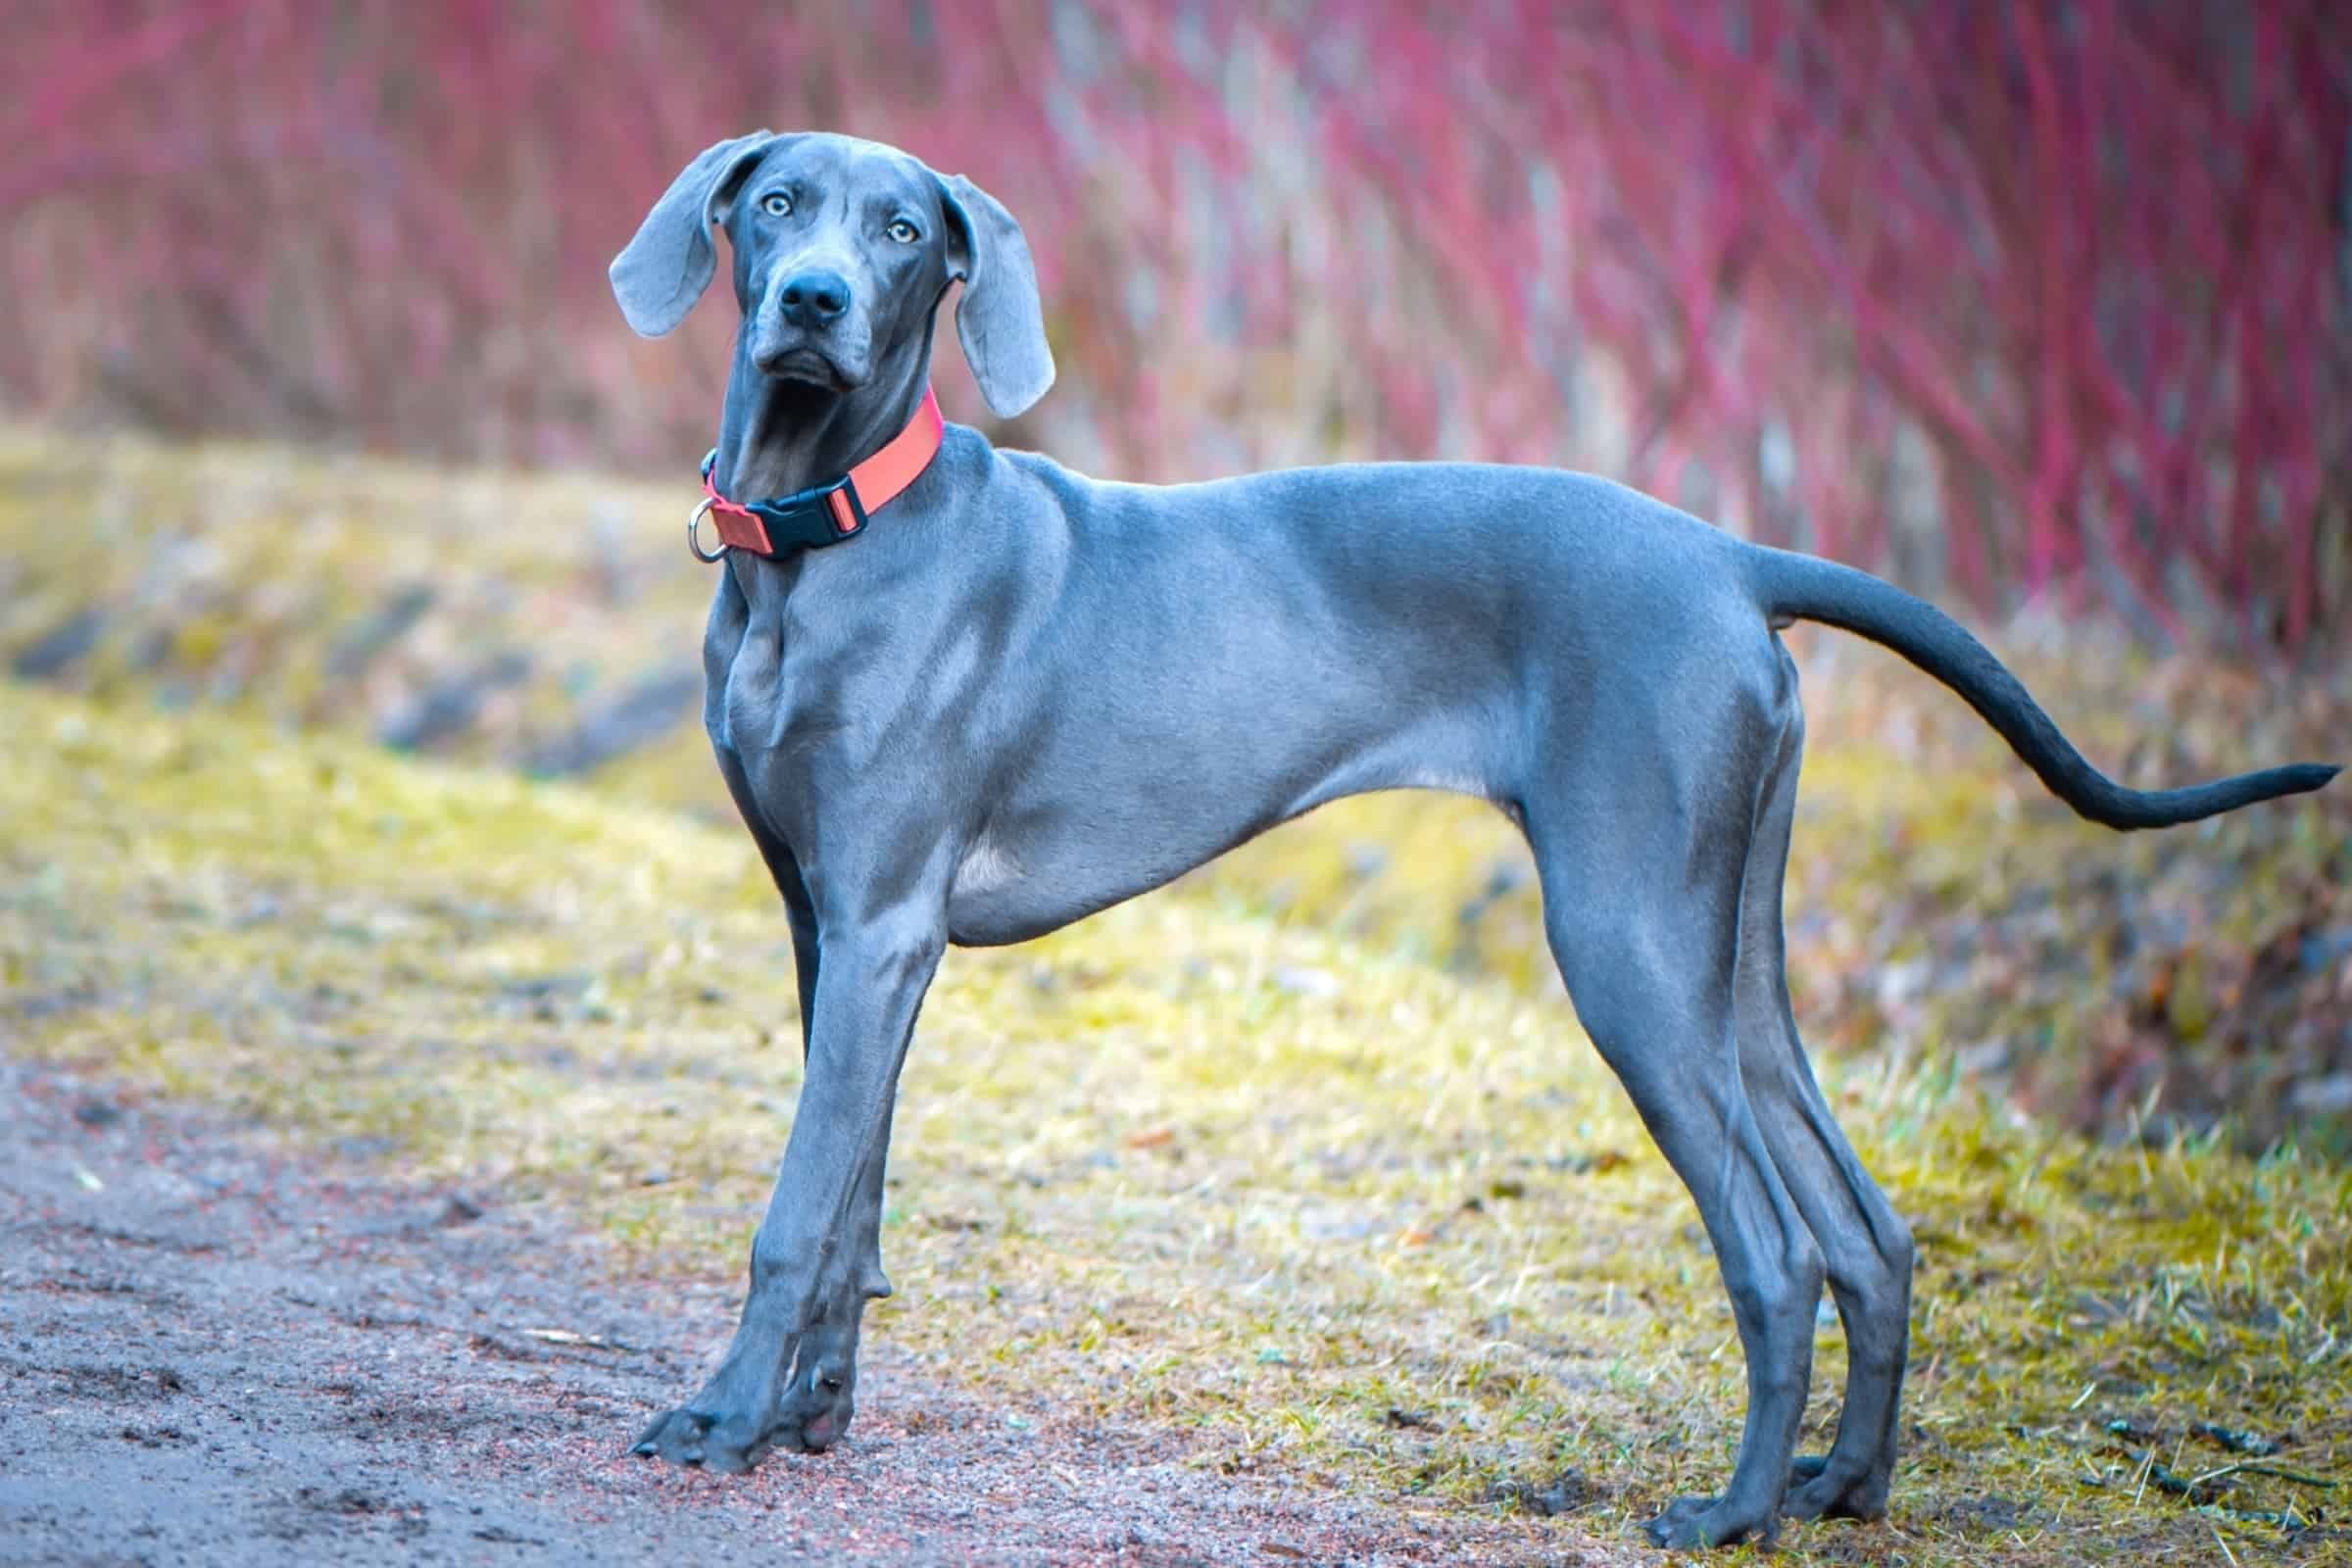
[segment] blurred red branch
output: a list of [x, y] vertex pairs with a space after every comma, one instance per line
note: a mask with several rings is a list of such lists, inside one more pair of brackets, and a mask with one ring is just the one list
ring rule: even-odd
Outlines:
[[1089, 7], [1072, 0], [933, 0], [917, 6], [591, 0], [522, 16], [497, 0], [28, 4], [0, 22], [0, 101], [17, 105], [0, 156], [14, 317], [0, 321], [0, 387], [15, 406], [542, 462], [679, 463], [704, 442], [728, 322], [714, 310], [688, 323], [686, 353], [639, 351], [604, 297], [603, 265], [672, 172], [703, 144], [754, 124], [818, 124], [884, 137], [989, 185], [1025, 219], [1066, 380], [1030, 434], [1106, 470], [1162, 478], [1316, 456], [1483, 456], [1604, 465], [1766, 538], [1930, 572], [1937, 557], [1983, 608], [2037, 595], [2110, 599], [2161, 634], [2301, 650], [2340, 640], [2352, 617], [2351, 553], [2322, 540], [2352, 514], [2352, 12], [2328, 0], [2215, 0], [2150, 9], [2104, 0], [2020, 0], [2003, 8], [1819, 1], [1531, 0], [1453, 13], [1409, 0], [1308, 9], [1214, 0]]

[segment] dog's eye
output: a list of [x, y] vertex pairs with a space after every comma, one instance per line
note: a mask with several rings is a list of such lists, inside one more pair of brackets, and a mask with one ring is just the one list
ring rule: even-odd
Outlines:
[[781, 218], [789, 215], [792, 211], [792, 203], [788, 195], [778, 192], [769, 194], [762, 199], [761, 209], [768, 217]]
[[886, 228], [886, 234], [894, 241], [903, 244], [912, 244], [920, 238], [919, 232], [911, 222], [904, 219], [898, 219], [893, 220]]

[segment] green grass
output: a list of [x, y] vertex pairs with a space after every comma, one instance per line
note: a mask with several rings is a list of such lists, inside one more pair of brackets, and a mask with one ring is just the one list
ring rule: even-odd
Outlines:
[[[1198, 1430], [1200, 1463], [1327, 1478], [1370, 1493], [1478, 1509], [1497, 1484], [1582, 1471], [1601, 1500], [1557, 1530], [1618, 1532], [1677, 1491], [1713, 1488], [1727, 1472], [1742, 1391], [1729, 1312], [1690, 1204], [1562, 1007], [1520, 984], [1414, 959], [1387, 936], [1353, 938], [1237, 911], [1214, 885], [1136, 902], [1041, 943], [948, 956], [911, 1056], [898, 1124], [884, 1253], [900, 1295], [874, 1308], [870, 1329], [1011, 1402], [1046, 1397]], [[148, 1094], [218, 1102], [334, 1152], [558, 1209], [612, 1240], [616, 1265], [734, 1277], [792, 1112], [800, 1060], [785, 925], [740, 832], [506, 771], [397, 759], [359, 742], [234, 715], [0, 687], [12, 760], [0, 775], [0, 1021], [11, 1051], [73, 1063]], [[2345, 1494], [2239, 1469], [2185, 1500], [2162, 1487], [2237, 1461], [2193, 1429], [2200, 1421], [2286, 1443], [2276, 1466], [2352, 1485], [2352, 1173], [2288, 1149], [2254, 1162], [2213, 1141], [2100, 1148], [1981, 1103], [1936, 1051], [1828, 1074], [1841, 1119], [1922, 1240], [1913, 1368], [1891, 1527], [1792, 1529], [1791, 1559], [1953, 1562], [2346, 1560]], [[1412, 796], [1375, 803], [1328, 843], [1396, 815], [1413, 832], [1453, 833]], [[1811, 1444], [1820, 1443], [1841, 1370], [1835, 1327], [1823, 1328]]]

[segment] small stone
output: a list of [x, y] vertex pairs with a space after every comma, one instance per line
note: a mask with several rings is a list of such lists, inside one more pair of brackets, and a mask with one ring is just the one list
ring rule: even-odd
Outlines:
[[1277, 988], [1292, 994], [1320, 998], [1335, 996], [1344, 988], [1340, 979], [1328, 970], [1297, 966], [1279, 966], [1272, 971], [1272, 978]]

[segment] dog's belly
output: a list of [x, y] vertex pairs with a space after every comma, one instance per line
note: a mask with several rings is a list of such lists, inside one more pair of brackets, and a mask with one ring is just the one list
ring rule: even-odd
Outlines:
[[1114, 787], [1020, 795], [993, 817], [962, 857], [952, 885], [948, 910], [950, 939], [961, 946], [993, 946], [1030, 940], [1169, 882], [1277, 824], [1345, 795], [1412, 787], [1495, 799], [1494, 770], [1453, 732], [1462, 727], [1439, 721], [1373, 738], [1319, 766], [1250, 767], [1242, 760], [1280, 760], [1245, 751], [1164, 763], [1148, 777], [1127, 776]]
[[1168, 870], [1135, 859], [1113, 864], [1104, 858], [1063, 854], [1031, 868], [993, 849], [986, 853], [991, 863], [976, 868], [969, 858], [958, 872], [949, 903], [949, 937], [956, 945], [970, 947], [1000, 946], [1035, 939], [1167, 882], [1189, 866]]

